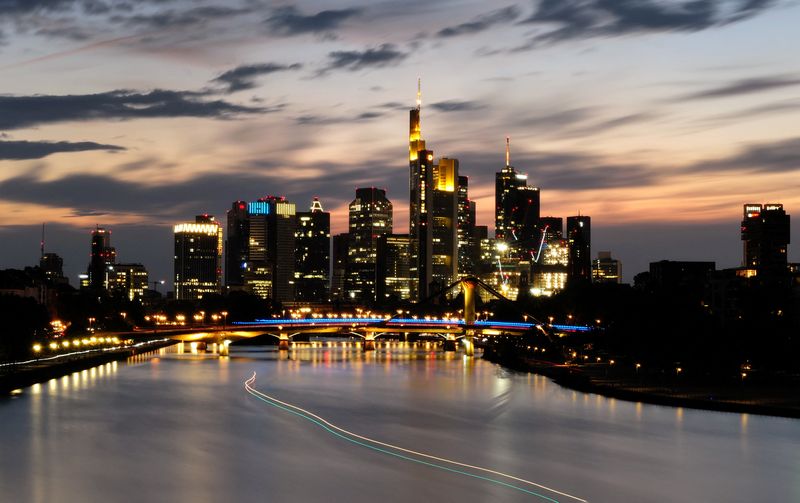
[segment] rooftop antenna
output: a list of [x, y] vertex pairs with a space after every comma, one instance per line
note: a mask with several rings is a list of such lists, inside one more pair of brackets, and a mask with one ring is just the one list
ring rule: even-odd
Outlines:
[[42, 228], [40, 246], [40, 258], [44, 258], [45, 250], [45, 224], [43, 221], [42, 226]]
[[418, 86], [416, 102], [416, 107], [418, 111], [421, 110], [421, 77], [418, 77]]
[[506, 167], [510, 167], [510, 138], [508, 135], [506, 138]]

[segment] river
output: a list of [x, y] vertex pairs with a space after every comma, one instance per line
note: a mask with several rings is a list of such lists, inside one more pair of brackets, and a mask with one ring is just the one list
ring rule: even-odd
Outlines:
[[[800, 501], [800, 420], [704, 411], [632, 403], [568, 390], [543, 377], [512, 372], [485, 361], [444, 353], [431, 344], [381, 343], [375, 352], [363, 353], [354, 343], [320, 343], [296, 345], [281, 354], [272, 347], [232, 348], [229, 358], [195, 351], [186, 343], [123, 362], [112, 363], [27, 388], [0, 403], [0, 501], [5, 502], [429, 502], [575, 502], [725, 502]], [[274, 398], [304, 409], [351, 433], [344, 434], [288, 406], [280, 406]], [[250, 394], [243, 385], [255, 373]], [[404, 448], [383, 447], [372, 440]]]

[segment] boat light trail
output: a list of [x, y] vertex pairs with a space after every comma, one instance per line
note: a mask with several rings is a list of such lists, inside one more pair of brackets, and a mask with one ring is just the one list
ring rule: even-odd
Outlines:
[[255, 371], [252, 376], [243, 383], [247, 392], [258, 399], [270, 405], [303, 418], [321, 427], [330, 433], [344, 440], [386, 454], [408, 461], [490, 482], [534, 496], [553, 503], [559, 503], [559, 501], [537, 492], [496, 479], [445, 466], [411, 457], [376, 446], [380, 446], [390, 449], [449, 464], [487, 473], [533, 486], [582, 503], [589, 503], [586, 500], [531, 481], [493, 470], [440, 457], [386, 443], [353, 433], [338, 426], [311, 412], [263, 393], [252, 387], [256, 378]]

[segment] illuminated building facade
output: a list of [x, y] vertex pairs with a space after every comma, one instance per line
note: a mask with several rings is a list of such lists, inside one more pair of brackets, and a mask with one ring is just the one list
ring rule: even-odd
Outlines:
[[611, 252], [605, 251], [600, 251], [596, 259], [592, 263], [592, 281], [595, 283], [612, 283], [617, 284], [621, 283], [622, 271], [622, 263], [618, 260], [611, 257]]
[[587, 216], [573, 216], [567, 218], [567, 236], [569, 247], [569, 260], [567, 281], [571, 284], [583, 282], [591, 282], [592, 275], [591, 262], [591, 218]]
[[392, 233], [392, 226], [393, 210], [392, 203], [387, 199], [385, 190], [374, 188], [356, 188], [356, 196], [349, 206], [349, 233], [347, 273], [345, 287], [347, 300], [369, 303], [376, 301], [376, 291], [377, 271], [376, 267], [378, 239], [383, 235]]
[[459, 178], [458, 173], [459, 164], [457, 159], [451, 159], [443, 157], [434, 166], [434, 178], [436, 182], [433, 192], [433, 219], [431, 259], [431, 287], [428, 294], [432, 294], [448, 286], [458, 278], [458, 203], [459, 193], [458, 182]]
[[120, 293], [126, 298], [131, 301], [138, 299], [141, 301], [144, 297], [149, 285], [149, 277], [147, 269], [141, 264], [135, 263], [129, 264], [115, 264], [113, 268], [111, 289]]
[[788, 271], [787, 249], [790, 242], [790, 216], [786, 214], [782, 204], [745, 204], [743, 220], [741, 226], [741, 238], [743, 242], [743, 264], [746, 269], [754, 269], [760, 278], [774, 278], [787, 277]]
[[295, 243], [296, 252], [295, 257], [295, 301], [324, 302], [329, 301], [330, 260], [331, 235], [330, 230], [330, 213], [324, 211], [318, 198], [314, 198], [309, 212], [298, 212], [296, 220]]
[[194, 223], [183, 223], [174, 226], [174, 277], [175, 295], [178, 300], [197, 300], [208, 294], [221, 293], [221, 261], [223, 245], [221, 225], [211, 216], [206, 214], [197, 216]]
[[410, 271], [411, 253], [411, 240], [408, 234], [385, 234], [379, 237], [377, 247], [377, 298], [379, 302], [389, 300], [407, 300], [411, 299], [412, 279]]
[[109, 287], [109, 276], [116, 261], [116, 250], [111, 245], [111, 232], [104, 228], [97, 226], [91, 233], [91, 250], [90, 261], [87, 272], [88, 278], [87, 284], [89, 288], [97, 290], [107, 290]]
[[268, 196], [247, 204], [249, 227], [247, 261], [244, 270], [244, 290], [264, 298], [280, 302], [290, 302], [294, 300], [295, 292], [295, 253], [296, 207], [284, 197]]
[[549, 231], [537, 261], [532, 265], [532, 287], [530, 293], [534, 296], [550, 296], [564, 289], [567, 283], [570, 252], [568, 242], [560, 237], [554, 230], [551, 235]]

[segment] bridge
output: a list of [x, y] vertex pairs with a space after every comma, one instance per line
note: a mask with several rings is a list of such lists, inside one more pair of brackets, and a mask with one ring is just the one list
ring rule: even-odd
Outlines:
[[[467, 277], [455, 282], [443, 290], [422, 301], [416, 305], [425, 305], [431, 300], [460, 287], [464, 300], [463, 318], [403, 317], [399, 314], [391, 317], [322, 317], [279, 319], [263, 319], [247, 322], [234, 322], [226, 335], [243, 338], [270, 335], [278, 339], [279, 350], [289, 349], [289, 342], [296, 336], [302, 334], [333, 334], [358, 337], [364, 339], [363, 350], [368, 351], [374, 350], [376, 338], [386, 335], [426, 334], [443, 338], [445, 351], [455, 351], [459, 340], [462, 344], [466, 356], [474, 356], [474, 341], [476, 337], [489, 337], [501, 335], [522, 335], [538, 329], [544, 335], [551, 335], [553, 326], [543, 324], [530, 315], [522, 313], [526, 321], [478, 320], [476, 314], [475, 297], [477, 288], [482, 288], [496, 298], [511, 303], [508, 299], [477, 278]], [[182, 334], [172, 338], [188, 341], [198, 340], [198, 335], [211, 336], [211, 334]], [[554, 326], [559, 329], [581, 329], [586, 327]]]

